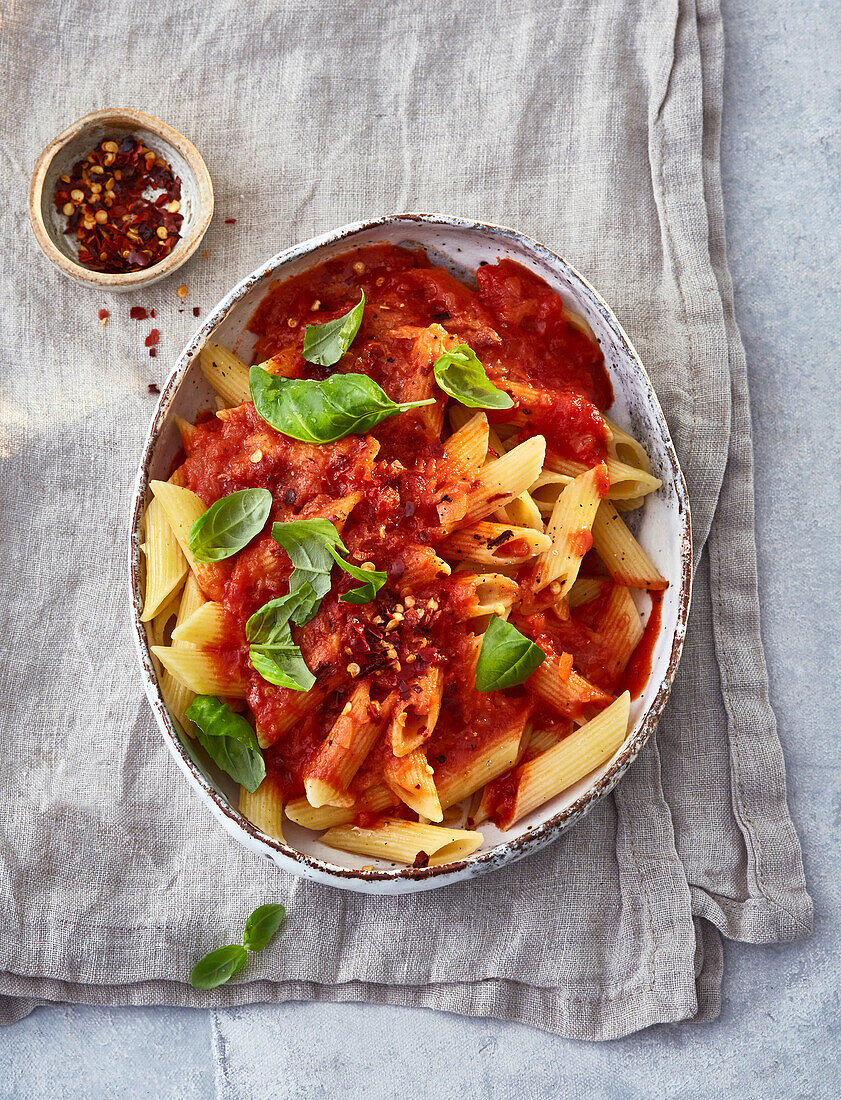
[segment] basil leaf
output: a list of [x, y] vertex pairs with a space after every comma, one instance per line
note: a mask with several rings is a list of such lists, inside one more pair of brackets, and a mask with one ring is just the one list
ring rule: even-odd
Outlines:
[[508, 688], [524, 682], [546, 658], [546, 654], [512, 625], [495, 615], [490, 621], [484, 635], [476, 669], [475, 686], [477, 691], [486, 692]]
[[326, 519], [311, 519], [274, 523], [272, 527], [272, 538], [286, 551], [294, 567], [289, 581], [290, 593], [297, 591], [306, 585], [310, 585], [313, 595], [308, 599], [304, 599], [291, 617], [297, 625], [304, 625], [317, 613], [321, 600], [330, 590], [333, 561], [328, 548], [334, 545], [346, 549], [333, 523]]
[[248, 620], [245, 627], [246, 639], [253, 644], [261, 646], [270, 646], [274, 644], [286, 644], [291, 638], [289, 622], [300, 607], [304, 606], [315, 597], [312, 585], [308, 582], [303, 582], [297, 589], [282, 597], [271, 600], [258, 609]]
[[253, 728], [242, 716], [233, 712], [227, 704], [212, 696], [198, 695], [187, 709], [186, 714], [196, 725], [196, 735], [199, 742], [216, 764], [236, 781], [253, 793], [266, 776], [265, 763]]
[[514, 403], [510, 395], [493, 384], [475, 353], [467, 344], [460, 344], [438, 357], [433, 366], [434, 377], [439, 387], [456, 400], [467, 407], [494, 409], [510, 409]]
[[366, 570], [345, 561], [333, 547], [327, 547], [334, 560], [344, 571], [354, 578], [363, 581], [362, 587], [352, 589], [338, 597], [341, 602], [346, 602], [356, 604], [364, 604], [374, 599], [379, 591], [386, 584], [387, 576], [386, 571]]
[[394, 403], [374, 380], [363, 374], [334, 374], [322, 381], [306, 379], [288, 379], [276, 376], [255, 365], [250, 368], [250, 392], [257, 413], [274, 428], [286, 436], [302, 441], [317, 444], [334, 442], [352, 434], [363, 434], [371, 430], [383, 420], [409, 409], [434, 403], [434, 398], [408, 403]]
[[255, 909], [247, 919], [243, 939], [244, 946], [250, 951], [261, 951], [266, 947], [278, 930], [285, 917], [285, 907], [280, 904], [265, 904]]
[[365, 301], [364, 290], [359, 303], [343, 316], [320, 325], [306, 325], [302, 352], [304, 360], [322, 366], [331, 366], [337, 363], [341, 357], [349, 348], [358, 332], [363, 316]]
[[221, 947], [207, 954], [195, 964], [190, 975], [190, 983], [195, 988], [203, 990], [213, 989], [225, 983], [239, 971], [243, 968], [247, 959], [247, 952], [244, 946], [234, 944]]
[[272, 495], [266, 488], [251, 488], [234, 492], [217, 501], [192, 524], [188, 540], [189, 550], [197, 562], [218, 562], [231, 556], [246, 546], [262, 529], [269, 515], [272, 504]]
[[301, 587], [285, 596], [270, 601], [253, 614], [246, 623], [246, 638], [250, 642], [249, 657], [254, 670], [270, 683], [293, 690], [309, 690], [315, 683], [315, 677], [306, 664], [300, 649], [293, 641], [288, 620], [300, 609], [309, 605], [315, 598], [312, 586], [306, 581]]

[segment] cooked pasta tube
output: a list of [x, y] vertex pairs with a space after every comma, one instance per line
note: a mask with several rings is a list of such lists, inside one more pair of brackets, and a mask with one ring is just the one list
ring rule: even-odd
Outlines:
[[583, 473], [562, 491], [554, 508], [547, 530], [553, 545], [539, 557], [535, 571], [535, 591], [539, 591], [556, 580], [560, 583], [559, 596], [565, 595], [577, 577], [581, 561], [594, 542], [591, 529], [599, 505], [607, 489], [606, 472], [603, 464]]
[[244, 787], [240, 786], [239, 807], [240, 813], [270, 837], [283, 841], [283, 804], [279, 794], [269, 779], [264, 779], [255, 792], [250, 792]]
[[246, 682], [225, 672], [218, 664], [211, 653], [203, 649], [156, 646], [152, 646], [151, 651], [172, 676], [195, 694], [222, 696], [234, 698], [244, 698], [246, 694]]
[[411, 865], [436, 866], [465, 859], [479, 848], [483, 840], [482, 833], [394, 819], [384, 819], [371, 828], [348, 825], [333, 827], [320, 838], [322, 843], [335, 849]]
[[237, 406], [250, 400], [249, 367], [237, 356], [220, 345], [213, 343], [206, 343], [200, 354], [199, 365], [206, 379], [223, 400], [230, 406]]
[[377, 813], [394, 806], [400, 802], [391, 790], [383, 786], [378, 785], [367, 790], [353, 807], [338, 807], [326, 805], [319, 807], [313, 807], [305, 796], [290, 800], [285, 806], [286, 817], [303, 827], [315, 830], [329, 828], [335, 825], [352, 822], [359, 813]]
[[483, 521], [456, 530], [437, 548], [446, 557], [495, 565], [520, 564], [552, 547], [552, 539], [548, 535], [530, 528]]
[[530, 677], [529, 684], [542, 700], [550, 705], [561, 714], [572, 718], [585, 714], [592, 705], [603, 706], [612, 701], [612, 696], [588, 681], [572, 668], [568, 653], [567, 662], [563, 663], [559, 658], [553, 655], [548, 656]]
[[543, 753], [519, 766], [514, 773], [516, 791], [513, 801], [503, 812], [499, 823], [501, 828], [505, 829], [589, 774], [614, 755], [622, 745], [627, 735], [629, 714], [630, 695], [626, 691], [596, 717]]
[[611, 433], [611, 439], [609, 445], [610, 456], [630, 466], [643, 470], [647, 473], [651, 473], [651, 466], [649, 457], [645, 449], [636, 438], [623, 429], [607, 416], [603, 417]]
[[431, 821], [442, 821], [443, 814], [433, 778], [433, 768], [428, 764], [426, 755], [423, 749], [417, 749], [403, 757], [386, 757], [383, 776], [387, 785], [397, 797], [417, 813]]
[[406, 701], [398, 697], [392, 710], [388, 733], [394, 756], [404, 757], [425, 743], [431, 736], [439, 715], [444, 685], [444, 674], [440, 668], [429, 666], [411, 685], [410, 693]]
[[525, 492], [538, 476], [543, 465], [545, 454], [545, 439], [541, 436], [534, 436], [493, 461], [489, 462], [479, 471], [474, 488], [470, 492], [463, 523], [472, 523], [484, 518], [497, 508], [504, 506]]
[[327, 805], [353, 805], [355, 797], [347, 794], [347, 789], [384, 727], [386, 718], [379, 703], [370, 699], [369, 683], [362, 681], [356, 685], [345, 705], [314, 757], [305, 768], [304, 781], [307, 799], [313, 808]]
[[521, 740], [524, 734], [523, 723], [519, 723], [504, 731], [495, 743], [481, 747], [457, 768], [447, 767], [446, 763], [436, 770], [436, 786], [442, 808], [445, 809], [463, 800], [512, 767], [516, 761]]
[[172, 635], [173, 642], [184, 642], [203, 647], [217, 646], [222, 644], [229, 629], [227, 614], [222, 604], [210, 601], [202, 605], [186, 620], [177, 625]]
[[[194, 729], [193, 724], [186, 716], [186, 711], [196, 694], [168, 671], [164, 670], [161, 680], [161, 692], [169, 713], [177, 720], [188, 735], [192, 736]], [[183, 588], [177, 612], [175, 629], [189, 619], [204, 602], [204, 597], [194, 575], [189, 573]], [[193, 648], [190, 644], [173, 640], [171, 644], [174, 649]]]
[[444, 449], [446, 456], [456, 463], [466, 476], [475, 476], [487, 456], [489, 431], [487, 417], [484, 412], [478, 412], [444, 442]]
[[668, 583], [653, 564], [626, 525], [613, 505], [607, 501], [602, 501], [593, 523], [592, 533], [593, 541], [600, 558], [615, 581], [630, 587], [654, 590], [662, 590], [668, 587]]
[[144, 606], [140, 621], [148, 622], [161, 610], [168, 599], [177, 589], [187, 572], [188, 566], [177, 539], [167, 519], [166, 514], [159, 500], [155, 496], [148, 505], [145, 515], [145, 540], [142, 546], [146, 561], [146, 576]]

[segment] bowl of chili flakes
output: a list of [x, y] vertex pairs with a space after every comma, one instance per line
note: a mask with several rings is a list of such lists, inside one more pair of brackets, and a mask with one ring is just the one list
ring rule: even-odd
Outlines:
[[212, 183], [206, 166], [196, 147], [175, 129], [152, 116], [133, 109], [111, 109], [94, 112], [72, 123], [48, 144], [37, 159], [30, 186], [29, 217], [37, 242], [47, 257], [67, 277], [100, 290], [126, 291], [150, 285], [176, 272], [198, 248], [211, 221], [214, 203]]

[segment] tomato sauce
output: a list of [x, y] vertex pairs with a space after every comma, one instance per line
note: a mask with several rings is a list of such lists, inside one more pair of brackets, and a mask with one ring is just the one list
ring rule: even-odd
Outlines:
[[[303, 776], [339, 715], [356, 679], [366, 678], [374, 705], [410, 700], [424, 671], [441, 668], [444, 684], [440, 715], [425, 749], [431, 766], [445, 779], [529, 719], [546, 724], [559, 720], [525, 686], [483, 694], [475, 690], [476, 631], [476, 578], [468, 570], [438, 571], [434, 552], [446, 536], [442, 514], [463, 515], [472, 478], [445, 454], [441, 433], [448, 396], [431, 384], [432, 362], [415, 333], [432, 325], [474, 349], [494, 382], [515, 397], [515, 407], [498, 416], [519, 427], [521, 438], [544, 433], [550, 452], [592, 466], [606, 458], [608, 432], [601, 414], [613, 397], [600, 346], [545, 282], [509, 259], [480, 267], [475, 289], [430, 262], [422, 250], [376, 245], [338, 256], [271, 289], [249, 323], [256, 340], [254, 359], [286, 377], [322, 379], [335, 371], [369, 374], [394, 401], [410, 401], [431, 392], [437, 403], [385, 420], [369, 434], [322, 445], [303, 444], [280, 434], [257, 415], [251, 402], [212, 416], [183, 433], [185, 458], [175, 478], [210, 504], [236, 490], [260, 486], [272, 492], [273, 506], [265, 530], [237, 555], [213, 567], [214, 592], [228, 614], [229, 632], [216, 655], [221, 668], [245, 682], [247, 702], [258, 726], [269, 775], [286, 800], [304, 793]], [[300, 693], [269, 684], [250, 667], [244, 624], [262, 604], [287, 593], [292, 562], [270, 535], [272, 522], [319, 517], [335, 521], [353, 564], [370, 563], [388, 577], [376, 600], [358, 606], [338, 599], [359, 582], [337, 569], [316, 617], [292, 634], [317, 682], [303, 710]], [[522, 617], [522, 629], [552, 653], [571, 653], [577, 670], [597, 685], [612, 692], [616, 682], [592, 606], [563, 620], [549, 608]], [[327, 369], [306, 362], [301, 354], [305, 327], [340, 317], [358, 302], [363, 290], [366, 304], [361, 329], [338, 365]], [[361, 768], [350, 789], [358, 795], [381, 782], [382, 740]], [[506, 549], [513, 559], [528, 547], [514, 538]], [[589, 549], [590, 532], [584, 532], [579, 549]], [[359, 819], [374, 820], [363, 805]], [[409, 812], [395, 805], [389, 814]], [[634, 666], [641, 677], [644, 658]]]
[[652, 607], [643, 635], [628, 663], [621, 685], [621, 691], [629, 691], [632, 699], [639, 698], [647, 683], [652, 670], [654, 650], [661, 630], [663, 596], [657, 593], [652, 593]]

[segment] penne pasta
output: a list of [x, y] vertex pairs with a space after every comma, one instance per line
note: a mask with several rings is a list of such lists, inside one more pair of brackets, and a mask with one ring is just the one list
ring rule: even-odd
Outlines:
[[623, 672], [634, 650], [643, 637], [643, 628], [639, 613], [628, 589], [622, 585], [615, 584], [608, 598], [602, 618], [599, 624], [599, 633], [609, 646], [617, 673]]
[[409, 686], [408, 696], [405, 700], [399, 697], [395, 700], [388, 730], [392, 751], [396, 757], [404, 757], [425, 743], [431, 736], [439, 715], [444, 683], [444, 675], [442, 669], [432, 666], [427, 669]]
[[552, 547], [552, 540], [548, 535], [530, 528], [483, 521], [479, 521], [454, 532], [439, 547], [441, 554], [450, 559], [477, 562], [490, 565], [502, 565], [521, 564]]
[[551, 655], [532, 673], [529, 684], [538, 696], [560, 714], [573, 718], [583, 715], [593, 706], [604, 706], [613, 701], [611, 696], [588, 681], [569, 665], [566, 668], [558, 657]]
[[632, 467], [636, 467], [650, 474], [651, 466], [649, 457], [644, 447], [631, 435], [606, 416], [603, 417], [611, 433], [611, 439], [609, 449], [611, 457]]
[[313, 759], [305, 766], [304, 779], [307, 800], [312, 807], [353, 805], [356, 797], [348, 794], [349, 786], [383, 729], [386, 719], [380, 704], [370, 699], [369, 684], [364, 681], [357, 684], [339, 716]]
[[489, 431], [487, 417], [484, 412], [478, 412], [467, 421], [444, 442], [444, 454], [450, 459], [468, 476], [476, 476], [487, 456]]
[[284, 841], [283, 830], [283, 804], [278, 792], [269, 779], [264, 779], [255, 792], [250, 792], [244, 787], [240, 786], [239, 801], [239, 812], [263, 832], [274, 839]]
[[145, 515], [145, 540], [142, 547], [146, 561], [145, 595], [141, 621], [146, 622], [154, 618], [177, 589], [186, 575], [188, 567], [186, 560], [159, 500], [155, 496], [148, 505]]
[[417, 749], [403, 757], [390, 756], [386, 758], [384, 773], [385, 782], [396, 796], [419, 815], [431, 821], [439, 821], [444, 817], [433, 778], [433, 769], [428, 763], [424, 749]]
[[322, 843], [332, 848], [405, 864], [424, 866], [436, 866], [467, 858], [481, 845], [483, 838], [481, 833], [395, 819], [385, 819], [369, 829], [348, 825], [333, 827], [320, 838]]
[[630, 697], [626, 691], [595, 718], [551, 748], [518, 767], [514, 774], [515, 796], [501, 816], [500, 827], [506, 829], [547, 801], [579, 781], [613, 756], [623, 744], [627, 735]]
[[593, 523], [592, 533], [594, 546], [605, 567], [616, 582], [631, 587], [652, 590], [664, 590], [669, 584], [652, 563], [626, 525], [613, 505], [608, 501], [602, 501]]
[[184, 642], [203, 647], [221, 646], [229, 629], [227, 613], [222, 604], [215, 602], [206, 602], [196, 609], [190, 617], [175, 627], [172, 636], [173, 643]]
[[237, 406], [250, 400], [249, 369], [234, 353], [217, 344], [207, 343], [200, 353], [199, 364], [206, 379], [227, 405]]
[[244, 681], [227, 673], [219, 666], [212, 653], [203, 649], [172, 646], [152, 646], [151, 650], [168, 672], [186, 688], [198, 695], [209, 695], [236, 698], [244, 698], [246, 693], [246, 685]]
[[580, 475], [562, 491], [553, 510], [547, 531], [552, 540], [552, 546], [540, 556], [536, 564], [534, 587], [537, 592], [553, 582], [559, 582], [558, 596], [563, 596], [575, 582], [582, 558], [594, 543], [591, 528], [598, 508], [607, 488], [605, 468], [602, 464]]
[[286, 817], [303, 827], [317, 831], [337, 825], [352, 822], [359, 813], [375, 814], [395, 806], [399, 801], [389, 788], [377, 786], [369, 789], [352, 807], [337, 807], [328, 805], [313, 807], [305, 796], [290, 800], [285, 807]]
[[504, 506], [522, 494], [535, 481], [543, 465], [546, 446], [543, 436], [534, 436], [506, 453], [499, 458], [487, 463], [478, 473], [476, 484], [469, 494], [464, 523], [472, 523], [484, 518], [497, 508]]

